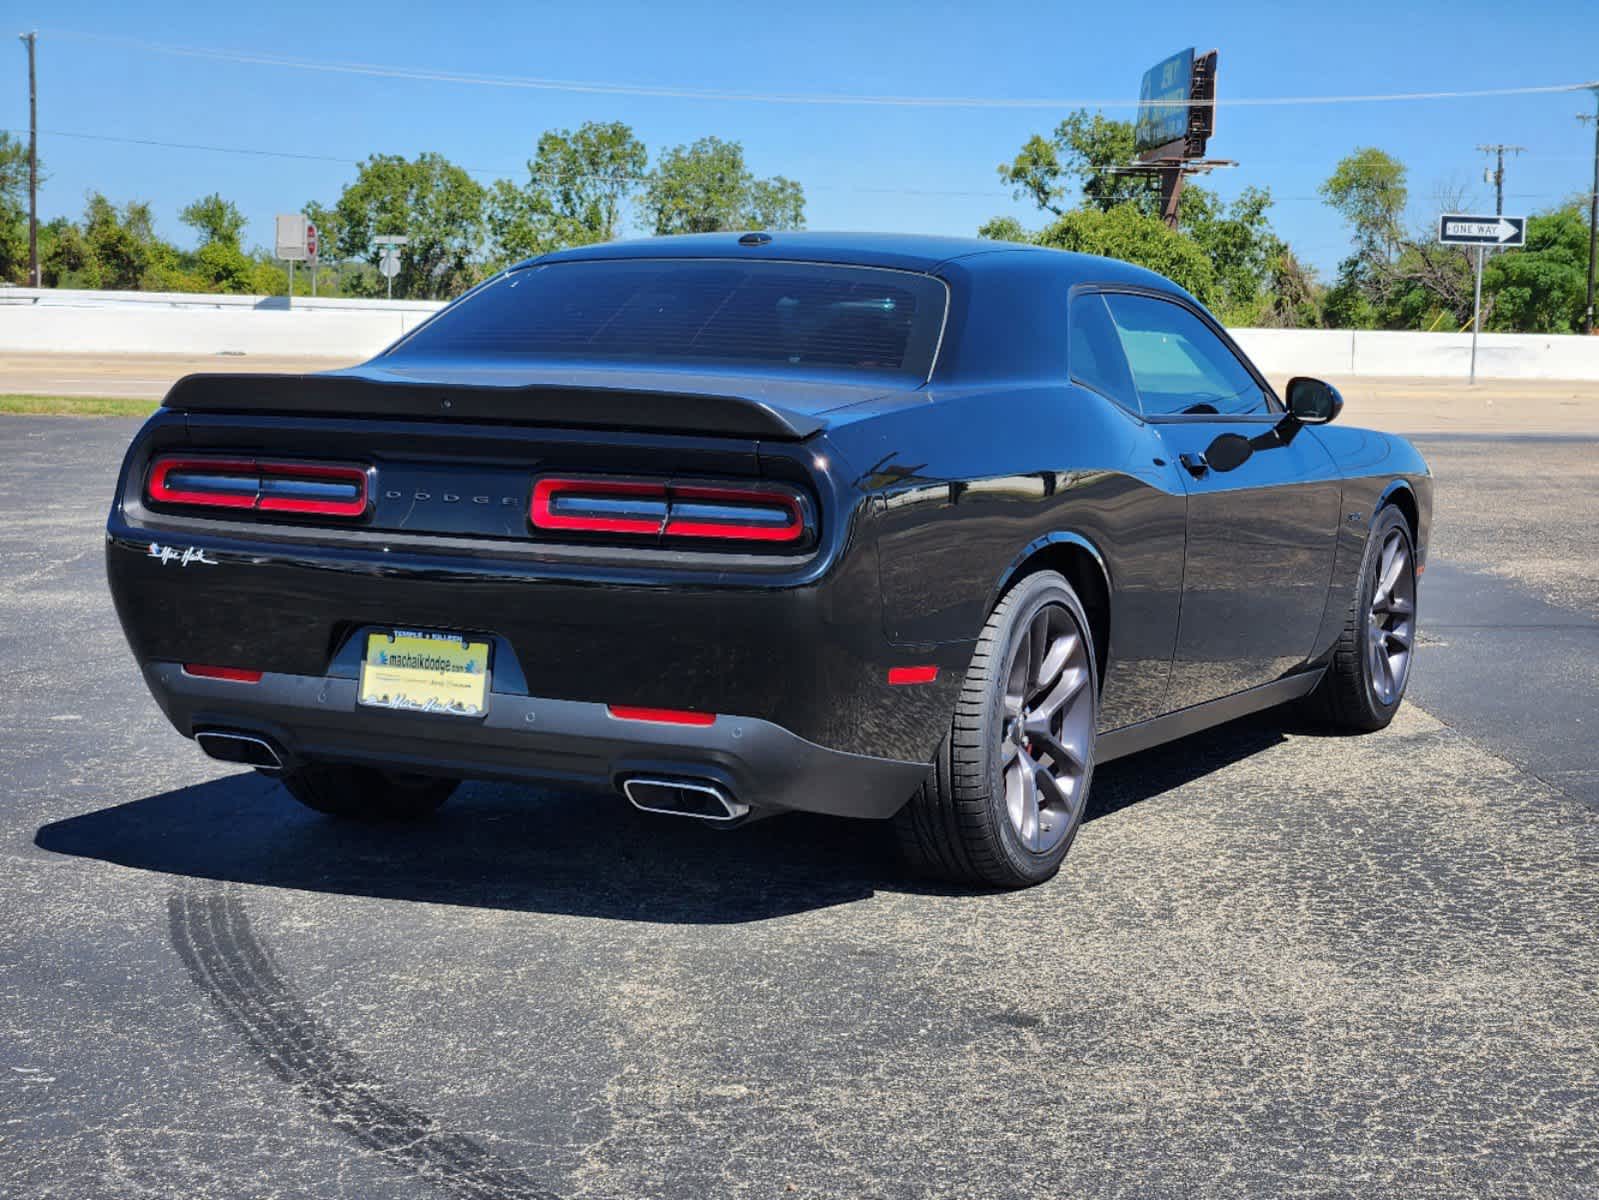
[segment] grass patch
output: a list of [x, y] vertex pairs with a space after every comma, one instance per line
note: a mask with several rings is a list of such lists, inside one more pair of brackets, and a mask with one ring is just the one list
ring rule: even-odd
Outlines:
[[57, 396], [26, 394], [0, 394], [0, 413], [87, 416], [112, 416], [133, 417], [150, 415], [158, 406], [160, 401], [151, 399], [102, 397]]

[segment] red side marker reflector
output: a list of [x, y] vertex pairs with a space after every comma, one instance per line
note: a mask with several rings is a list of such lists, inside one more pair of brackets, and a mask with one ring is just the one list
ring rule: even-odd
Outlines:
[[929, 683], [936, 680], [939, 668], [935, 665], [916, 666], [894, 667], [889, 669], [887, 678], [890, 685], [899, 686]]
[[685, 710], [645, 707], [607, 705], [607, 711], [611, 716], [619, 719], [696, 726], [710, 726], [717, 720], [715, 714]]
[[264, 674], [260, 671], [210, 665], [186, 663], [182, 668], [185, 674], [196, 677], [250, 683], [259, 682]]

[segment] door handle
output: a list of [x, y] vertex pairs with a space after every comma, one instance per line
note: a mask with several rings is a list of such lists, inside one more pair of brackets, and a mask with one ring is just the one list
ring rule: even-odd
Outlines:
[[1211, 469], [1203, 452], [1195, 454], [1185, 452], [1179, 455], [1179, 460], [1181, 464], [1193, 477], [1198, 478], [1203, 476]]

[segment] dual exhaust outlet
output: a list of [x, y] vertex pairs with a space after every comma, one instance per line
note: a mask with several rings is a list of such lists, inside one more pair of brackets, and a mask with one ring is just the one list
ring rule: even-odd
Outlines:
[[650, 777], [633, 777], [624, 781], [621, 790], [634, 807], [646, 812], [691, 818], [714, 823], [735, 822], [749, 815], [750, 806], [736, 799], [721, 785], [711, 780]]
[[[624, 781], [621, 790], [634, 807], [645, 812], [684, 817], [715, 823], [728, 823], [740, 820], [749, 814], [751, 806], [738, 800], [718, 782], [701, 779], [654, 777], [633, 777]], [[195, 735], [195, 740], [210, 757], [222, 761], [275, 771], [283, 769], [284, 763], [276, 747], [269, 741], [256, 735], [224, 730], [200, 730]]]
[[202, 730], [195, 733], [195, 740], [206, 754], [217, 760], [271, 770], [281, 770], [284, 764], [278, 750], [270, 741], [255, 735], [223, 730]]

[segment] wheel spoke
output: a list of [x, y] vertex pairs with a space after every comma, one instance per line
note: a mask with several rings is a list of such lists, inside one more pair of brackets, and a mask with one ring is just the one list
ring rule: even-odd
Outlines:
[[1077, 649], [1078, 639], [1074, 632], [1060, 636], [1051, 641], [1042, 661], [1036, 685], [1036, 692], [1044, 692], [1053, 686]]
[[1021, 834], [1025, 827], [1027, 778], [1030, 772], [1024, 755], [1014, 759], [1004, 773], [1005, 791], [1005, 800], [1009, 817], [1014, 828]]
[[1380, 596], [1391, 597], [1406, 565], [1408, 557], [1400, 544], [1396, 534], [1389, 547], [1385, 547], [1385, 557], [1377, 591]]
[[1041, 825], [1043, 817], [1052, 817], [1051, 828], [1054, 821], [1069, 822], [1076, 819], [1078, 811], [1077, 797], [1080, 791], [1079, 780], [1075, 777], [1062, 778], [1044, 770], [1039, 779], [1041, 798]]
[[1049, 695], [1036, 703], [1030, 711], [1030, 721], [1040, 721], [1047, 725], [1063, 710], [1072, 699], [1083, 691], [1088, 680], [1088, 674], [1085, 669], [1074, 667], [1064, 672]]
[[1031, 631], [1024, 633], [1017, 649], [1016, 657], [1008, 672], [1004, 700], [1006, 715], [1012, 718], [1019, 717], [1024, 707], [1028, 691], [1029, 669], [1031, 654]]
[[1020, 820], [1018, 831], [1026, 844], [1035, 851], [1041, 848], [1039, 837], [1040, 827], [1039, 782], [1040, 767], [1028, 756], [1023, 754], [1020, 760]]
[[1043, 686], [1042, 673], [1050, 645], [1049, 612], [1047, 608], [1039, 611], [1031, 621], [1028, 633], [1028, 647], [1026, 685], [1026, 695], [1031, 698]]
[[1050, 729], [1047, 721], [1029, 720], [1026, 725], [1026, 733], [1050, 758], [1056, 770], [1068, 770], [1075, 774], [1081, 771], [1085, 765], [1086, 754], [1082, 748], [1077, 746], [1068, 738], [1059, 737]]

